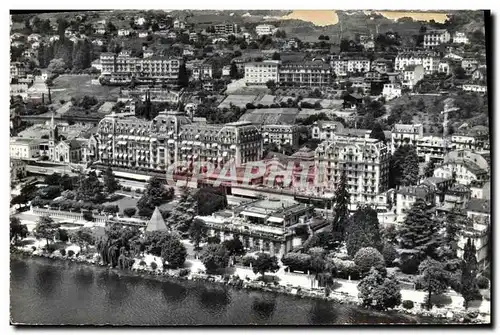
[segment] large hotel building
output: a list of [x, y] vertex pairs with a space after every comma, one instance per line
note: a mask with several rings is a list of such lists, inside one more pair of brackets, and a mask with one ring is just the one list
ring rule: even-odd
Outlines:
[[365, 138], [340, 135], [335, 135], [333, 139], [324, 141], [317, 147], [315, 155], [315, 161], [318, 171], [318, 176], [325, 190], [335, 190], [339, 185], [342, 172], [345, 170], [351, 205], [375, 203], [377, 195], [387, 190], [388, 186], [389, 168], [390, 150], [382, 141], [366, 137]]
[[100, 121], [96, 137], [98, 146], [97, 155], [94, 159], [106, 165], [135, 169], [140, 168], [162, 171], [166, 170], [169, 165], [179, 162], [210, 162], [217, 168], [232, 160], [237, 167], [247, 162], [260, 160], [262, 156], [262, 137], [260, 132], [255, 126], [248, 122], [235, 122], [222, 125], [214, 125], [203, 123], [195, 123], [183, 113], [178, 111], [164, 111], [151, 121], [141, 120], [130, 114], [110, 114]]

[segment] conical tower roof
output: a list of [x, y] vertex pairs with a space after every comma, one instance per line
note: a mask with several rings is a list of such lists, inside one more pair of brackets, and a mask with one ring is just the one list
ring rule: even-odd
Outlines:
[[158, 231], [164, 231], [168, 230], [168, 229], [164, 221], [160, 211], [158, 207], [156, 207], [153, 214], [152, 214], [151, 218], [148, 223], [145, 231], [147, 232]]

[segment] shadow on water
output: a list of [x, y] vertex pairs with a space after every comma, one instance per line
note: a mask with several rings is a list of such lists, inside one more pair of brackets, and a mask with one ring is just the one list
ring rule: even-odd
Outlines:
[[[340, 308], [327, 301], [320, 300], [316, 300], [313, 305], [309, 313], [309, 321], [313, 324], [319, 325], [326, 324], [335, 324], [345, 322], [344, 320], [340, 320], [340, 315], [344, 313], [345, 308]], [[336, 310], [333, 309], [336, 307]]]
[[272, 296], [265, 296], [267, 297], [260, 298], [256, 298], [253, 300], [252, 307], [253, 312], [256, 317], [262, 320], [267, 320], [271, 318], [275, 310], [276, 304], [276, 297]]
[[120, 304], [124, 302], [129, 295], [129, 291], [126, 278], [123, 278], [118, 274], [111, 272], [102, 272], [98, 277], [100, 285], [105, 289], [105, 293], [106, 297], [111, 304], [117, 303]]
[[74, 275], [74, 279], [77, 284], [82, 286], [87, 287], [93, 284], [94, 284], [94, 272], [92, 269], [78, 268], [80, 269], [75, 269]]
[[54, 271], [53, 267], [45, 265], [46, 266], [41, 266], [36, 270], [35, 279], [35, 286], [39, 294], [43, 296], [51, 296], [57, 289], [62, 281], [62, 271]]
[[183, 286], [175, 283], [169, 282], [162, 282], [164, 283], [160, 283], [162, 287], [162, 293], [165, 300], [173, 302], [180, 302], [184, 300], [187, 296], [187, 289]]
[[199, 300], [203, 310], [207, 311], [210, 313], [219, 313], [226, 309], [226, 308], [231, 302], [230, 296], [228, 291], [224, 289], [214, 288], [202, 288], [201, 291]]
[[11, 259], [10, 270], [10, 274], [11, 282], [18, 281], [23, 281], [28, 278], [29, 272], [29, 268], [28, 263], [22, 261], [14, 260]]

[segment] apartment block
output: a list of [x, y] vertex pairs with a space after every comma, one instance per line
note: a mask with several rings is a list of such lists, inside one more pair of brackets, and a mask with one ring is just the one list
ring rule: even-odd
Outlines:
[[255, 62], [245, 63], [244, 68], [244, 79], [247, 84], [258, 85], [264, 85], [271, 80], [278, 84], [279, 78], [279, 61], [264, 61], [260, 62]]

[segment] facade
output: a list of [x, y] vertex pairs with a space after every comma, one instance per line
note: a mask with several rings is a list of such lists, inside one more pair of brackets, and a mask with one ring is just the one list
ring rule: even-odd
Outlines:
[[422, 65], [410, 65], [405, 68], [402, 72], [403, 76], [402, 86], [412, 90], [418, 81], [420, 81], [424, 76], [424, 69]]
[[368, 35], [364, 35], [360, 36], [360, 43], [366, 51], [373, 51], [375, 48], [375, 42], [373, 36], [374, 35], [366, 36]]
[[382, 58], [378, 58], [371, 63], [371, 69], [372, 71], [376, 71], [381, 73], [385, 73], [390, 72], [393, 70], [393, 62], [390, 60]]
[[233, 210], [215, 213], [211, 216], [196, 216], [206, 224], [210, 236], [218, 235], [222, 241], [231, 239], [237, 236], [242, 242], [244, 247], [251, 251], [262, 251], [267, 252], [280, 258], [288, 252], [302, 245], [302, 239], [296, 235], [295, 227], [312, 227], [314, 231], [314, 207], [311, 205], [301, 204], [294, 201], [288, 201], [269, 199], [253, 201], [239, 206]]
[[238, 29], [238, 25], [236, 24], [218, 24], [214, 26], [215, 32], [216, 34], [221, 35], [226, 35], [237, 34]]
[[451, 150], [452, 150], [452, 146], [450, 142], [444, 139], [440, 136], [429, 135], [418, 138], [416, 144], [416, 149], [419, 160], [427, 162], [431, 160], [438, 161], [443, 161], [445, 154]]
[[345, 128], [340, 122], [336, 121], [317, 121], [312, 125], [311, 134], [312, 139], [317, 140], [332, 140], [335, 134], [340, 132]]
[[260, 36], [269, 35], [273, 35], [276, 29], [275, 26], [267, 24], [262, 24], [255, 27], [256, 34], [260, 37]]
[[490, 187], [491, 182], [489, 180], [485, 182], [484, 181], [474, 182], [470, 183], [471, 198], [482, 199], [486, 199], [490, 200], [491, 198], [491, 185]]
[[40, 150], [39, 149], [41, 141], [37, 139], [23, 138], [18, 137], [16, 138], [11, 138], [9, 147], [10, 151], [10, 158], [19, 159], [35, 159], [39, 157]]
[[418, 139], [423, 137], [423, 124], [395, 124], [392, 130], [391, 141], [391, 149], [393, 154], [400, 145], [407, 144], [416, 146]]
[[316, 148], [315, 163], [317, 167], [319, 181], [323, 185], [325, 191], [330, 190], [334, 191], [338, 187], [342, 172], [346, 173], [348, 189], [350, 196], [350, 203], [353, 208], [358, 204], [368, 204], [375, 203], [377, 195], [388, 189], [389, 164], [390, 150], [382, 141], [370, 138], [368, 134], [365, 138], [346, 136], [336, 136], [331, 140], [325, 140]]
[[129, 36], [131, 33], [131, 29], [123, 28], [122, 29], [118, 29], [117, 33], [119, 37], [120, 36]]
[[453, 36], [453, 43], [460, 44], [469, 44], [469, 40], [465, 33], [461, 32], [456, 32]]
[[299, 86], [314, 87], [322, 87], [331, 85], [332, 79], [332, 75], [330, 66], [322, 61], [314, 61], [295, 63], [288, 63], [282, 64], [279, 68], [279, 81], [280, 85], [286, 84]]
[[463, 185], [470, 185], [474, 181], [486, 181], [488, 178], [488, 171], [480, 167], [475, 163], [469, 160], [463, 159], [458, 159], [456, 160], [451, 160], [444, 163], [440, 166], [436, 168], [434, 172], [434, 176], [444, 178], [451, 178], [455, 177], [457, 182]]
[[413, 206], [417, 199], [421, 199], [428, 203], [433, 204], [435, 200], [434, 193], [431, 188], [426, 185], [422, 184], [417, 186], [412, 186], [402, 187], [396, 191], [396, 213], [398, 216], [398, 221], [402, 222], [406, 216], [407, 211]]
[[27, 69], [25, 64], [21, 62], [11, 62], [10, 65], [10, 74], [11, 78], [25, 78], [26, 76]]
[[339, 58], [341, 57], [331, 60], [331, 66], [336, 76], [346, 76], [349, 74], [360, 73], [364, 73], [370, 70], [371, 66], [371, 61], [367, 58], [357, 57], [343, 58]]
[[98, 159], [103, 163], [135, 169], [139, 168], [163, 171], [170, 165], [179, 162], [209, 162], [218, 167], [231, 160], [238, 166], [244, 163], [262, 159], [262, 140], [261, 135], [257, 128], [248, 122], [236, 122], [223, 125], [214, 125], [203, 123], [193, 123], [183, 112], [169, 111], [162, 112], [152, 121], [138, 119], [131, 115], [126, 116], [113, 114], [107, 116], [99, 123], [97, 135], [98, 145]]
[[197, 62], [192, 65], [191, 69], [192, 73], [192, 78], [196, 80], [199, 80], [213, 77], [213, 66], [211, 63], [205, 62]]
[[23, 178], [27, 176], [26, 169], [26, 163], [20, 159], [11, 158], [10, 161], [10, 177], [11, 181], [15, 181]]
[[439, 29], [435, 30], [430, 30], [425, 33], [424, 38], [423, 46], [427, 48], [433, 48], [442, 44], [444, 44], [450, 42], [451, 38], [451, 36], [447, 30], [443, 29]]
[[472, 74], [479, 66], [479, 62], [477, 59], [473, 58], [464, 58], [461, 62], [461, 66], [465, 71], [467, 75], [472, 75]]
[[444, 74], [449, 75], [451, 72], [450, 67], [450, 63], [449, 65], [448, 61], [442, 61], [439, 63], [438, 72], [441, 73], [446, 73]]
[[487, 92], [487, 87], [486, 85], [470, 84], [463, 84], [462, 86], [462, 90], [468, 92], [472, 92], [481, 93], [483, 94]]
[[244, 64], [244, 69], [245, 73], [244, 78], [246, 84], [257, 85], [265, 85], [269, 81], [273, 81], [278, 84], [279, 78], [279, 71], [278, 69], [279, 65], [279, 61], [264, 61], [262, 62], [253, 62]]
[[394, 68], [397, 71], [402, 71], [408, 66], [413, 66], [422, 65], [424, 69], [424, 74], [431, 74], [437, 72], [439, 69], [440, 58], [435, 54], [431, 52], [403, 52], [399, 53], [395, 59], [395, 63]]
[[402, 93], [401, 85], [396, 83], [386, 83], [383, 88], [382, 95], [388, 100], [399, 97], [403, 94]]
[[264, 125], [261, 129], [264, 144], [274, 143], [280, 148], [284, 145], [289, 145], [294, 148], [298, 147], [299, 133], [299, 128], [295, 125]]

